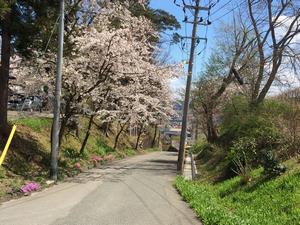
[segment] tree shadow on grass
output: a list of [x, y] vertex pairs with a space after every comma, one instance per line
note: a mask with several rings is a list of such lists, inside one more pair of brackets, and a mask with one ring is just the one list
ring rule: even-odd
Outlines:
[[228, 188], [229, 189], [224, 190], [220, 192], [220, 197], [223, 198], [233, 194], [240, 190], [241, 190], [242, 186], [241, 186], [240, 182], [238, 182], [236, 183]]
[[259, 188], [262, 185], [266, 182], [270, 180], [271, 179], [265, 176], [261, 176], [256, 180], [249, 183], [245, 185], [243, 185], [239, 182], [237, 182], [233, 185], [231, 186], [227, 189], [220, 192], [220, 197], [225, 197], [235, 193], [240, 190], [242, 190], [245, 192], [249, 193], [253, 192]]
[[15, 174], [23, 177], [29, 179], [35, 176], [40, 172], [48, 170], [50, 163], [50, 154], [43, 150], [41, 146], [37, 143], [39, 142], [31, 136], [24, 136], [16, 133], [10, 146], [4, 165], [4, 167]]
[[248, 193], [252, 192], [256, 190], [262, 185], [266, 182], [270, 180], [270, 178], [266, 176], [260, 176], [256, 181], [251, 183], [245, 188], [245, 192], [249, 192]]

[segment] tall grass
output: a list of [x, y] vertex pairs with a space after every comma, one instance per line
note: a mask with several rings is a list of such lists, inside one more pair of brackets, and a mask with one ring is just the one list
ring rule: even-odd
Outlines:
[[239, 176], [234, 178], [214, 185], [206, 183], [194, 182], [185, 180], [181, 177], [177, 177], [176, 182], [176, 187], [185, 200], [187, 201], [201, 219], [206, 225], [257, 225], [300, 225], [300, 175], [299, 170], [284, 175], [272, 180], [263, 180], [261, 177], [257, 176], [260, 171], [256, 170], [256, 180], [246, 185], [241, 185]]

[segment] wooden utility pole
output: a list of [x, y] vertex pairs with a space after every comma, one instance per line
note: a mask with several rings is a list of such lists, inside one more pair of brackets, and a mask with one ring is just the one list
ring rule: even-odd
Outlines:
[[57, 160], [59, 148], [59, 141], [60, 121], [60, 117], [61, 99], [60, 101], [61, 95], [62, 72], [63, 58], [63, 54], [64, 32], [64, 0], [60, 0], [60, 20], [59, 24], [58, 45], [57, 62], [56, 75], [55, 96], [54, 111], [54, 115], [52, 127], [51, 150], [51, 163], [50, 176], [52, 180], [56, 181], [57, 179]]
[[200, 10], [209, 10], [209, 8], [201, 7], [200, 6], [200, 0], [196, 0], [195, 2], [195, 6], [185, 5], [184, 7], [189, 9], [194, 10], [194, 14], [193, 27], [191, 41], [190, 55], [189, 59], [188, 72], [186, 85], [185, 98], [183, 112], [182, 124], [181, 131], [180, 142], [178, 158], [177, 171], [181, 174], [182, 174], [184, 169], [185, 149], [186, 136], [187, 130], [188, 114], [190, 98], [190, 94], [192, 79], [192, 77], [194, 61], [195, 50], [197, 42], [197, 41], [201, 38], [197, 37], [197, 29], [198, 25], [203, 23], [199, 23], [199, 16]]

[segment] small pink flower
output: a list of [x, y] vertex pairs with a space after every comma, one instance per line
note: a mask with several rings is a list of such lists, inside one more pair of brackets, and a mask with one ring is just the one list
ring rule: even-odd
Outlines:
[[80, 169], [81, 169], [81, 164], [79, 163], [75, 163], [74, 166], [75, 168]]
[[103, 161], [103, 158], [99, 156], [92, 156], [90, 159], [91, 162], [97, 162], [95, 163]]

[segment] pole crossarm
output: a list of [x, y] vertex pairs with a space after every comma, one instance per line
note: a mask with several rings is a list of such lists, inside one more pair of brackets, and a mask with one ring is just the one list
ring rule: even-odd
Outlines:
[[202, 40], [207, 41], [207, 38], [199, 37], [183, 36], [181, 36], [181, 38], [186, 39], [191, 39]]
[[183, 7], [188, 9], [192, 9], [200, 11], [208, 11], [212, 8], [210, 7], [197, 6], [189, 5], [184, 5]]
[[[211, 25], [211, 24], [210, 20], [209, 22], [204, 23], [206, 22], [197, 22], [197, 24], [203, 26], [207, 26]], [[184, 21], [185, 23], [194, 24], [194, 22], [190, 21]]]

